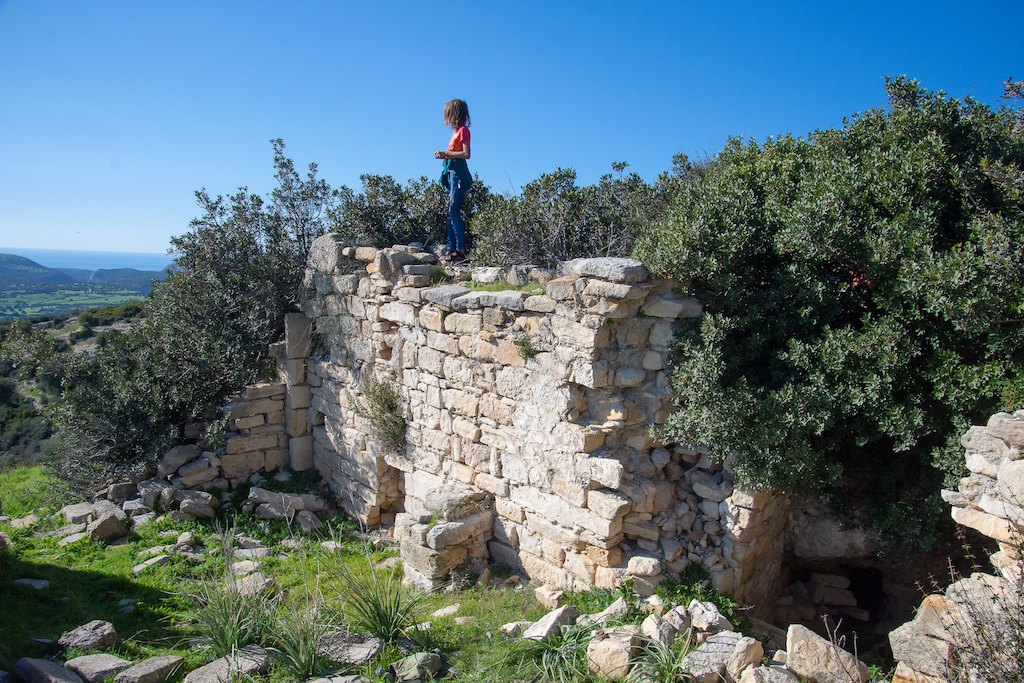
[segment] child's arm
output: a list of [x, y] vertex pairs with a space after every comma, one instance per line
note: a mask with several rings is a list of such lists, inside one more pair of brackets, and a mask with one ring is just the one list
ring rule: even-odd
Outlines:
[[463, 142], [463, 151], [451, 151], [441, 150], [435, 151], [434, 156], [437, 159], [470, 159], [470, 142]]

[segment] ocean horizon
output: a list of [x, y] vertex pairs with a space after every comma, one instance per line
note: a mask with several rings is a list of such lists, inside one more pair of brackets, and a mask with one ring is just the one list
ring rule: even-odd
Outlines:
[[0, 246], [0, 253], [13, 254], [27, 258], [43, 266], [51, 268], [73, 268], [89, 270], [131, 268], [142, 271], [161, 271], [173, 262], [174, 257], [167, 254], [136, 252], [94, 251], [22, 248]]

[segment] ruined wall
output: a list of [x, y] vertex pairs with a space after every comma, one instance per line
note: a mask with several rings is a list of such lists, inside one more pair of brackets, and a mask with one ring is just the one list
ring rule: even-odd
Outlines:
[[[669, 407], [668, 351], [677, 319], [701, 315], [700, 303], [677, 294], [672, 281], [651, 279], [641, 263], [626, 259], [581, 259], [563, 264], [558, 272], [529, 267], [475, 270], [472, 278], [533, 287], [479, 292], [458, 284], [432, 285], [436, 258], [411, 246], [386, 249], [347, 247], [330, 235], [319, 238], [311, 248], [301, 303], [311, 325], [313, 345], [289, 387], [309, 392], [310, 408], [302, 415], [309, 433], [291, 435], [312, 445], [312, 460], [345, 507], [370, 524], [395, 522], [410, 580], [434, 586], [454, 563], [480, 559], [482, 546], [490, 558], [561, 589], [616, 585], [629, 570], [640, 587], [650, 589], [669, 572], [698, 561], [711, 571], [716, 587], [743, 601], [770, 606], [782, 551], [781, 533], [787, 501], [777, 496], [734, 491], [731, 473], [694, 447], [657, 443], [650, 428], [664, 421]], [[356, 407], [369, 374], [396, 381], [409, 427], [402, 452], [382, 452]], [[475, 509], [493, 507], [491, 528], [483, 530], [479, 515], [469, 528], [456, 510], [471, 499]], [[432, 523], [456, 524], [448, 534], [435, 534], [431, 547]], [[292, 447], [293, 467], [305, 465]]]

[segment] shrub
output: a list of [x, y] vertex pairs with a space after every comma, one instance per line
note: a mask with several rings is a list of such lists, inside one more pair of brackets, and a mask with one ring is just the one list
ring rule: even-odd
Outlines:
[[343, 616], [347, 624], [355, 629], [381, 639], [387, 643], [395, 642], [417, 623], [417, 613], [426, 594], [413, 594], [404, 589], [397, 577], [397, 568], [379, 573], [367, 556], [366, 571], [359, 573], [341, 561], [337, 564], [340, 575], [347, 591], [340, 596], [344, 609]]
[[364, 400], [353, 400], [352, 405], [357, 415], [368, 420], [372, 434], [382, 449], [389, 451], [398, 450], [404, 442], [407, 425], [401, 411], [401, 396], [397, 383], [391, 379], [378, 379], [370, 372], [363, 383]]
[[666, 440], [707, 444], [713, 457], [734, 454], [737, 477], [748, 485], [832, 496], [832, 500], [863, 503], [873, 523], [887, 518], [894, 502], [920, 514], [914, 504], [937, 490], [941, 477], [931, 464], [964, 415], [976, 420], [997, 410], [1003, 391], [1019, 382], [1024, 336], [1019, 312], [1024, 305], [1024, 198], [985, 169], [1018, 168], [1024, 161], [1024, 145], [1009, 110], [994, 112], [968, 98], [959, 101], [922, 90], [915, 82], [902, 78], [887, 81], [891, 107], [855, 115], [841, 130], [821, 130], [805, 139], [781, 135], [762, 144], [732, 140], [701, 180], [682, 187], [666, 221], [642, 237], [636, 251], [653, 272], [675, 277], [706, 305], [703, 318], [681, 322], [672, 381], [679, 406], [661, 433]]
[[636, 174], [622, 175], [629, 164], [619, 163], [612, 164], [617, 176], [604, 175], [598, 184], [580, 187], [576, 184], [576, 172], [572, 169], [559, 169], [525, 185], [520, 195], [492, 195], [476, 216], [477, 231], [481, 236], [475, 247], [473, 261], [489, 265], [512, 265], [521, 264], [554, 265], [556, 261], [584, 257], [629, 255], [637, 236], [661, 219], [671, 198], [679, 189], [701, 173], [684, 155], [677, 155], [672, 173], [663, 174], [655, 184], [647, 184]]

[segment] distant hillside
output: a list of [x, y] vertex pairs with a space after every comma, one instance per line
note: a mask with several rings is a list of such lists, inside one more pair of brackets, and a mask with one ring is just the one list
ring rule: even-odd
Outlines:
[[27, 258], [11, 254], [0, 254], [0, 281], [32, 283], [52, 283], [73, 282], [74, 278], [69, 275], [54, 269], [43, 266]]
[[117, 285], [136, 288], [147, 294], [151, 288], [151, 281], [155, 279], [159, 281], [166, 279], [168, 275], [167, 271], [142, 271], [130, 268], [120, 269], [102, 269], [94, 271], [89, 279], [90, 282]]
[[55, 269], [71, 277], [76, 282], [88, 282], [93, 272], [91, 270], [79, 268], [67, 268], [61, 267]]

